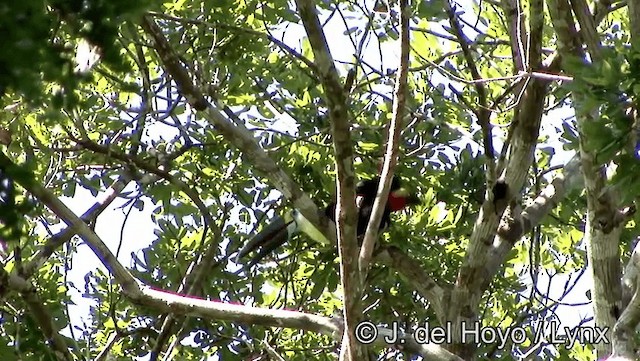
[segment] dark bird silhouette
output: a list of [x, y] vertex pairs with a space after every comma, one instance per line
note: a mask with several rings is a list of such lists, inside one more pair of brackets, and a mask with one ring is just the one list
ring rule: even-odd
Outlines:
[[[236, 262], [251, 252], [256, 252], [246, 267], [252, 267], [268, 254], [286, 242], [297, 233], [302, 232], [308, 235], [311, 239], [324, 244], [330, 244], [329, 240], [306, 219], [297, 209], [293, 209], [282, 217], [277, 217], [259, 233], [249, 240], [236, 256]], [[359, 182], [356, 187], [356, 193], [359, 205], [358, 210], [357, 236], [360, 242], [364, 235], [370, 216], [371, 216], [379, 182], [379, 176], [375, 178]], [[380, 230], [386, 229], [390, 223], [390, 213], [401, 210], [411, 205], [419, 203], [417, 196], [401, 187], [399, 178], [394, 176], [380, 226]], [[325, 209], [323, 214], [335, 223], [335, 215], [336, 203], [332, 201]]]

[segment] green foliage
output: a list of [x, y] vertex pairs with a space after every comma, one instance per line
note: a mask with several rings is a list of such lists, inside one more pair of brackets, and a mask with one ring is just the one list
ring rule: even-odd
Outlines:
[[[98, 48], [104, 64], [118, 71], [129, 70], [121, 55], [121, 49], [117, 44], [118, 30], [123, 22], [137, 19], [151, 4], [151, 0], [139, 1], [118, 0], [113, 1], [51, 0], [37, 0], [35, 1], [11, 1], [0, 6], [0, 16], [4, 19], [0, 25], [0, 47], [11, 51], [3, 51], [0, 57], [0, 95], [15, 93], [22, 95], [31, 102], [51, 101], [56, 106], [75, 105], [79, 100], [76, 90], [81, 82], [92, 80], [75, 72], [75, 47], [79, 39], [84, 39]], [[58, 89], [50, 95], [51, 89]]]
[[[15, 140], [3, 150], [0, 213], [4, 227], [0, 239], [14, 239], [21, 249], [3, 258], [6, 271], [18, 272], [65, 226], [43, 205], [32, 206], [19, 184], [42, 184], [73, 207], [81, 215], [119, 179], [128, 184], [113, 203], [124, 222], [106, 214], [89, 223], [136, 278], [147, 285], [176, 293], [186, 285], [195, 297], [230, 303], [300, 311], [330, 317], [343, 311], [338, 256], [335, 247], [319, 246], [300, 234], [250, 270], [234, 262], [237, 250], [275, 215], [291, 209], [280, 193], [254, 167], [255, 158], [238, 150], [203, 114], [194, 112], [164, 69], [149, 38], [135, 25], [152, 1], [49, 1], [0, 4], [4, 51], [0, 58], [0, 89], [16, 107], [0, 114], [0, 125], [12, 131]], [[266, 152], [321, 208], [336, 197], [334, 150], [325, 96], [318, 73], [305, 62], [316, 60], [294, 9], [288, 1], [188, 0], [162, 3], [162, 15], [152, 15], [194, 80], [230, 121], [246, 126]], [[407, 255], [445, 289], [455, 283], [479, 215], [487, 192], [483, 135], [477, 120], [480, 98], [464, 54], [451, 41], [454, 37], [440, 1], [422, 1], [413, 7], [409, 88], [397, 172], [406, 187], [418, 191], [422, 204], [392, 216], [392, 227], [381, 235], [377, 250], [391, 246]], [[584, 148], [595, 153], [600, 164], [617, 164], [611, 183], [625, 205], [638, 197], [640, 173], [628, 110], [638, 103], [640, 57], [612, 27], [603, 29], [603, 60], [587, 67], [582, 60], [564, 58], [575, 81], [568, 83], [551, 82], [544, 112], [559, 111], [562, 121], [546, 115], [534, 165], [519, 195], [525, 208], [558, 173], [546, 171], [553, 165], [566, 163], [565, 149]], [[86, 247], [75, 237], [53, 253], [31, 278], [57, 327], [74, 340], [69, 348], [76, 358], [93, 359], [108, 346], [115, 361], [151, 357], [166, 315], [128, 300], [102, 265], [81, 265], [76, 252]], [[512, 360], [532, 347], [532, 327], [538, 319], [553, 316], [558, 306], [539, 280], [575, 276], [586, 269], [586, 252], [582, 233], [586, 205], [581, 188], [570, 193], [513, 247], [479, 303], [479, 318], [484, 327], [525, 327], [528, 342], [500, 350], [491, 344], [478, 343], [478, 358]], [[367, 179], [377, 174], [391, 119], [396, 62], [397, 12], [375, 13], [354, 3], [317, 2], [340, 76], [353, 69], [357, 75], [348, 96], [357, 177]], [[340, 344], [328, 336], [292, 329], [180, 316], [161, 352], [181, 360], [217, 359], [232, 360], [266, 358], [265, 343], [289, 360], [334, 360]], [[363, 318], [384, 326], [396, 321], [408, 332], [425, 323], [438, 325], [431, 303], [395, 267], [374, 262], [366, 281]], [[498, 7], [482, 1], [482, 9], [456, 8], [457, 13], [471, 15], [464, 26], [476, 67], [483, 78], [503, 78], [514, 74], [509, 30]], [[2, 313], [0, 355], [9, 359], [51, 359], [55, 357], [19, 294], [8, 294]], [[497, 155], [512, 129], [522, 95], [514, 92], [515, 80], [507, 78], [482, 83], [490, 102], [492, 131]], [[79, 75], [74, 70], [74, 49], [81, 38], [99, 47], [103, 62], [91, 74]], [[592, 359], [592, 347], [556, 348], [546, 345], [536, 356], [542, 359]], [[397, 348], [374, 348], [381, 359], [412, 359]], [[620, 247], [627, 258], [638, 218], [624, 230]], [[81, 323], [70, 310], [78, 301], [91, 310]], [[554, 33], [545, 27], [543, 47], [554, 47]], [[586, 126], [577, 128], [574, 115], [593, 117]], [[581, 99], [564, 99], [572, 91], [584, 94]], [[68, 279], [81, 271], [82, 284]], [[6, 168], [8, 158], [22, 166]], [[60, 111], [61, 105], [75, 105], [74, 110]]]
[[[0, 160], [0, 249], [6, 248], [7, 243], [16, 243], [27, 233], [28, 226], [25, 221], [25, 217], [34, 207], [32, 200], [25, 195], [17, 184], [31, 181], [33, 176], [30, 172], [23, 167], [16, 166], [8, 164], [6, 161]], [[7, 159], [3, 153], [0, 157]]]

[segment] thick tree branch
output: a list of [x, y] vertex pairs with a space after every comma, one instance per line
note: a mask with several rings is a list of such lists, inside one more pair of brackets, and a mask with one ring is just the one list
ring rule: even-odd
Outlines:
[[549, 214], [571, 190], [575, 189], [582, 183], [582, 179], [580, 171], [580, 159], [576, 154], [563, 169], [563, 173], [553, 179], [525, 209], [521, 213], [507, 219], [502, 223], [498, 229], [498, 233], [493, 243], [499, 245], [491, 248], [490, 252], [489, 261], [486, 265], [486, 274], [488, 275], [482, 286], [483, 291], [487, 289], [491, 280], [505, 260], [510, 250], [514, 247], [516, 242], [523, 236], [539, 224], [545, 216]]
[[[291, 311], [265, 309], [203, 300], [181, 296], [171, 293], [152, 289], [142, 284], [132, 276], [130, 272], [119, 262], [104, 243], [94, 232], [91, 228], [70, 210], [56, 197], [35, 180], [34, 176], [25, 172], [20, 166], [14, 164], [5, 154], [0, 152], [0, 166], [4, 168], [8, 175], [46, 206], [71, 227], [75, 227], [80, 237], [86, 242], [122, 288], [125, 295], [137, 304], [153, 307], [161, 312], [176, 313], [184, 315], [194, 315], [225, 320], [231, 320], [245, 323], [279, 327], [290, 327], [328, 334], [337, 330], [336, 326], [328, 318]], [[4, 284], [17, 289], [24, 289], [29, 285], [23, 279], [13, 275], [6, 275]]]
[[580, 176], [580, 161], [578, 156], [576, 155], [564, 166], [562, 174], [553, 179], [524, 210], [521, 216], [521, 223], [517, 224], [513, 222], [508, 221], [501, 225], [498, 230], [498, 234], [501, 238], [512, 246], [525, 234], [531, 231], [552, 209], [556, 207], [559, 203], [570, 190], [574, 189], [580, 184], [582, 180]]
[[[202, 200], [196, 189], [183, 181], [166, 170], [157, 168], [135, 156], [125, 154], [107, 147], [100, 145], [88, 140], [75, 140], [84, 147], [106, 156], [115, 158], [127, 164], [133, 164], [140, 168], [145, 170], [156, 176], [164, 179], [174, 185], [191, 199], [199, 210], [204, 220], [205, 227], [210, 228], [215, 236], [209, 239], [216, 240], [221, 239], [221, 229], [214, 220], [209, 209]], [[164, 344], [165, 338], [169, 336], [173, 323], [172, 316], [168, 314], [155, 346], [160, 348]], [[179, 292], [193, 293], [192, 286], [199, 283], [205, 273], [202, 267], [198, 267], [193, 274], [188, 276], [188, 290], [180, 289]], [[212, 243], [207, 246], [204, 256], [201, 260], [205, 270], [210, 265], [213, 259], [218, 252], [217, 243]]]
[[233, 304], [188, 297], [170, 292], [154, 289], [143, 285], [138, 293], [132, 294], [127, 294], [135, 303], [156, 309], [161, 312], [172, 313], [187, 316], [203, 317], [214, 320], [234, 321], [242, 324], [292, 328], [320, 333], [332, 336], [340, 331], [337, 323], [330, 318], [294, 311], [263, 308]]
[[[579, 137], [581, 167], [586, 190], [587, 208], [585, 235], [589, 268], [593, 276], [593, 290], [595, 321], [597, 327], [606, 328], [606, 336], [611, 340], [611, 331], [619, 314], [622, 301], [620, 249], [619, 248], [620, 236], [624, 224], [616, 220], [618, 201], [612, 191], [606, 186], [607, 180], [603, 169], [596, 160], [596, 154], [585, 144], [590, 141], [587, 135], [587, 127], [599, 117], [597, 106], [587, 110], [583, 108], [589, 96], [585, 86], [571, 90], [576, 109], [576, 115]], [[565, 58], [572, 57], [580, 59], [586, 64], [587, 60], [586, 55], [575, 37], [576, 31], [569, 5], [566, 0], [550, 0], [548, 4], [553, 26], [558, 39], [559, 51]], [[592, 62], [598, 62], [600, 53], [594, 38], [587, 40]], [[611, 352], [611, 344], [597, 343], [596, 348], [598, 357], [603, 357]], [[596, 28], [587, 20], [583, 19], [587, 30], [581, 34], [589, 38], [589, 27]], [[585, 17], [584, 10], [579, 10], [578, 18]]]
[[68, 207], [49, 191], [37, 182], [34, 175], [25, 171], [22, 167], [15, 164], [2, 152], [0, 152], [0, 168], [3, 168], [8, 175], [45, 205], [61, 219], [71, 228], [76, 230], [79, 235], [84, 239], [96, 255], [107, 268], [112, 275], [117, 278], [124, 290], [131, 293], [139, 292], [139, 284], [132, 276], [127, 269], [122, 266], [110, 250], [85, 222], [73, 213]]
[[[467, 324], [471, 324], [477, 316], [475, 312], [483, 290], [483, 286], [491, 276], [487, 273], [486, 265], [490, 262], [491, 256], [490, 252], [502, 213], [498, 214], [490, 191], [482, 206], [478, 219], [475, 224], [462, 266], [459, 271], [456, 283], [452, 293], [448, 319], [453, 322], [454, 337], [458, 337], [462, 320]], [[527, 176], [527, 172], [532, 162], [541, 123], [543, 106], [548, 82], [540, 79], [535, 79], [529, 83], [525, 91], [521, 107], [513, 121], [517, 122], [511, 146], [512, 150], [506, 168], [505, 182], [512, 191], [504, 202], [508, 204], [513, 204], [515, 200], [513, 192], [518, 192], [523, 186]], [[458, 349], [460, 353], [453, 352], [465, 358], [461, 353], [472, 352], [471, 346], [454, 345], [453, 349]], [[462, 310], [466, 310], [466, 316], [462, 317]]]
[[586, 55], [582, 48], [581, 36], [575, 26], [574, 20], [571, 12], [571, 8], [567, 0], [549, 0], [547, 3], [552, 22], [558, 39], [558, 51], [560, 55], [566, 58], [568, 56], [577, 56], [581, 59], [586, 59]]
[[528, 55], [529, 64], [528, 71], [534, 71], [542, 69], [540, 66], [542, 57], [542, 47], [544, 24], [544, 4], [543, 0], [530, 0], [529, 24], [530, 32], [529, 32]]
[[[78, 231], [71, 227], [67, 227], [58, 233], [52, 236], [35, 254], [31, 260], [23, 265], [22, 272], [22, 277], [29, 279], [37, 270], [41, 268], [50, 256], [61, 246], [69, 241]], [[104, 192], [102, 199], [97, 200], [92, 206], [87, 209], [80, 218], [87, 224], [94, 222], [97, 218], [117, 197], [129, 182], [129, 175], [123, 175], [110, 186], [108, 190]]]
[[156, 50], [166, 69], [176, 83], [181, 92], [187, 99], [189, 103], [195, 110], [199, 111], [201, 116], [211, 123], [228, 141], [242, 151], [246, 160], [251, 161], [255, 168], [265, 176], [301, 213], [307, 219], [330, 240], [335, 240], [335, 228], [307, 195], [301, 189], [265, 152], [256, 141], [252, 134], [242, 124], [232, 122], [208, 102], [203, 93], [194, 83], [191, 77], [181, 62], [179, 57], [169, 43], [158, 26], [150, 16], [145, 16], [142, 22], [142, 26], [155, 42]]
[[337, 185], [337, 193], [336, 222], [338, 230], [338, 246], [340, 258], [341, 281], [343, 286], [344, 302], [344, 313], [346, 325], [340, 360], [363, 360], [366, 356], [366, 349], [355, 340], [355, 327], [361, 314], [360, 305], [359, 275], [357, 262], [358, 256], [358, 246], [356, 237], [357, 217], [357, 211], [355, 203], [355, 179], [353, 167], [353, 151], [347, 107], [347, 98], [328, 47], [327, 41], [318, 17], [316, 8], [312, 0], [296, 0], [296, 5], [314, 54], [329, 111], [329, 116], [336, 160]]
[[148, 306], [160, 311], [184, 315], [205, 317], [209, 319], [232, 321], [245, 324], [300, 329], [325, 334], [331, 336], [339, 331], [337, 324], [330, 318], [294, 311], [262, 308], [212, 301], [184, 296], [143, 286], [140, 292], [134, 295], [127, 295], [138, 304]]
[[[339, 341], [343, 336], [342, 320], [293, 311], [262, 308], [232, 304], [195, 298], [155, 289], [143, 284], [133, 277], [119, 262], [99, 237], [78, 217], [57, 198], [36, 181], [32, 174], [25, 172], [22, 167], [15, 165], [4, 153], [0, 153], [0, 164], [11, 177], [70, 226], [76, 227], [78, 234], [90, 247], [122, 288], [123, 294], [135, 304], [151, 308], [162, 313], [170, 313], [178, 315], [202, 317], [213, 320], [231, 321], [245, 324], [292, 328], [326, 334]], [[403, 342], [399, 342], [403, 349], [436, 360], [461, 360], [436, 345], [421, 345], [412, 341], [410, 335], [401, 334], [399, 338], [408, 338]], [[0, 267], [0, 296], [10, 288], [24, 293], [32, 287], [25, 279], [8, 273]], [[393, 331], [382, 327], [376, 327], [377, 333], [375, 344], [389, 346], [384, 337], [393, 337]]]
[[625, 357], [629, 359], [636, 359], [633, 346], [637, 328], [640, 323], [640, 277], [637, 276], [640, 274], [640, 242], [637, 242], [630, 259], [625, 269], [624, 276], [622, 281], [623, 297], [623, 305], [624, 309], [614, 326], [612, 334], [612, 357]]
[[[124, 293], [137, 304], [152, 308], [160, 312], [176, 314], [184, 316], [204, 317], [213, 320], [219, 320], [258, 325], [299, 329], [328, 335], [339, 341], [342, 336], [342, 320], [293, 311], [261, 308], [217, 302], [194, 298], [154, 289], [143, 285], [138, 293], [132, 294]], [[415, 342], [413, 335], [377, 326], [376, 337], [373, 344], [383, 347], [388, 347], [389, 343], [384, 339], [398, 338], [397, 347], [413, 354], [420, 355], [430, 360], [453, 361], [461, 361], [461, 359], [434, 344], [423, 345]], [[5, 290], [11, 289], [22, 293], [34, 291], [33, 286], [24, 279], [15, 275], [10, 275], [0, 268], [0, 289]], [[101, 353], [101, 357], [105, 357], [113, 342], [117, 342], [118, 338], [115, 334], [110, 337], [110, 342]]]
[[[488, 190], [476, 222], [466, 251], [465, 258], [460, 268], [457, 279], [451, 294], [447, 316], [447, 321], [452, 323], [454, 342], [451, 347], [451, 351], [464, 358], [470, 357], [474, 352], [474, 344], [461, 342], [461, 326], [463, 322], [468, 325], [477, 322], [477, 308], [486, 284], [492, 275], [486, 267], [491, 261], [494, 240], [502, 213], [497, 211], [492, 193]], [[534, 78], [527, 83], [520, 105], [516, 110], [513, 120], [514, 128], [510, 144], [511, 151], [504, 173], [504, 180], [510, 190], [503, 201], [507, 204], [514, 204], [515, 195], [519, 193], [525, 183], [528, 170], [533, 162], [535, 149], [537, 145], [545, 99], [548, 89], [549, 79]], [[540, 70], [542, 66], [540, 44], [529, 43], [530, 54], [529, 62], [532, 71]], [[542, 19], [536, 14], [529, 17], [533, 21]], [[540, 10], [536, 6], [529, 11]], [[541, 37], [536, 41], [542, 41]]]
[[[299, 329], [323, 334], [333, 337], [337, 342], [342, 336], [342, 324], [341, 320], [288, 310], [275, 310], [210, 301], [187, 297], [149, 288], [143, 287], [137, 303], [165, 312], [173, 312], [177, 314], [204, 317], [209, 319], [233, 321], [239, 323]], [[414, 354], [418, 354], [431, 360], [462, 360], [436, 345], [424, 345], [416, 343], [411, 335], [398, 332], [398, 340], [403, 340], [397, 343], [401, 347]], [[376, 327], [377, 332], [374, 344], [388, 347], [389, 343], [384, 340], [385, 337], [394, 337], [394, 331], [383, 327]]]
[[601, 46], [594, 19], [590, 11], [586, 0], [571, 0], [571, 5], [580, 26], [580, 32], [589, 52], [591, 55], [592, 59], [600, 59], [602, 56]]
[[622, 279], [623, 297], [622, 307], [625, 308], [627, 307], [631, 299], [636, 291], [636, 284], [638, 281], [638, 275], [640, 275], [640, 240], [636, 240], [636, 244], [633, 251], [631, 256], [624, 270], [624, 274]]

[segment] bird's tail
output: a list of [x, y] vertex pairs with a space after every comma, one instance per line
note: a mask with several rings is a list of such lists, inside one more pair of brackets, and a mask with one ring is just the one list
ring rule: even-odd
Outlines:
[[250, 239], [238, 253], [236, 257], [236, 263], [240, 263], [240, 259], [244, 257], [252, 251], [259, 249], [246, 266], [249, 268], [256, 264], [272, 251], [286, 242], [290, 238], [288, 227], [293, 221], [285, 221], [282, 217], [277, 217], [259, 233]]

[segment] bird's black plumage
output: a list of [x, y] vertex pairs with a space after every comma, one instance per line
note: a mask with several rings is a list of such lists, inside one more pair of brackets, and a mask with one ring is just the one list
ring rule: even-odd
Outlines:
[[[380, 179], [379, 177], [375, 177], [369, 180], [360, 181], [356, 187], [356, 194], [361, 195], [362, 199], [359, 208], [357, 231], [357, 235], [359, 240], [364, 236], [368, 223], [373, 211], [373, 207], [377, 193]], [[390, 223], [390, 217], [391, 209], [387, 201], [380, 224], [379, 229], [380, 230], [386, 229]], [[390, 193], [400, 189], [400, 181], [398, 177], [394, 176], [391, 183]]]
[[[296, 233], [305, 226], [297, 223], [309, 222], [300, 214], [298, 210], [294, 209], [284, 218], [276, 216], [272, 222], [268, 225], [259, 233], [249, 240], [245, 245], [238, 253], [236, 257], [236, 262], [254, 250], [258, 250], [247, 265], [247, 267], [251, 267], [257, 263], [268, 254], [285, 243]], [[326, 217], [335, 223], [335, 203], [331, 202], [324, 211]]]
[[[320, 242], [317, 234], [310, 234], [309, 229], [316, 230], [295, 208], [285, 218], [277, 217], [266, 227], [249, 241], [237, 254], [236, 261], [253, 251], [258, 250], [246, 267], [251, 267], [275, 249], [283, 244], [295, 234], [301, 230]], [[363, 237], [371, 215], [376, 196], [380, 177], [376, 177], [359, 182], [356, 187], [356, 193], [361, 199], [358, 211], [357, 233], [359, 240]], [[384, 211], [379, 230], [385, 229], [390, 223], [390, 212], [404, 208], [407, 205], [415, 203], [416, 196], [407, 195], [404, 203], [394, 209], [388, 201]], [[325, 216], [335, 223], [335, 216], [336, 202], [330, 202], [324, 210]], [[392, 194], [401, 189], [399, 177], [394, 176], [391, 186], [389, 200], [393, 197]], [[401, 200], [404, 195], [394, 198]]]

